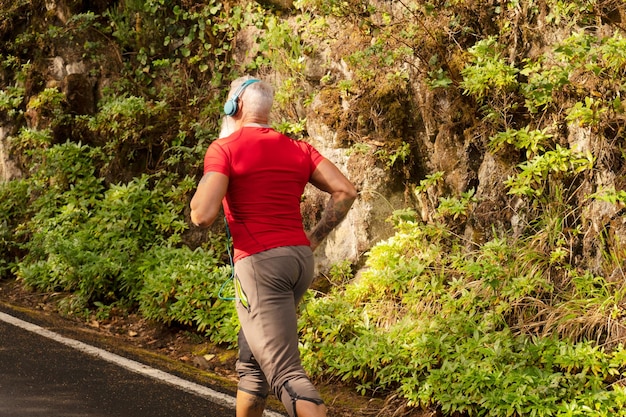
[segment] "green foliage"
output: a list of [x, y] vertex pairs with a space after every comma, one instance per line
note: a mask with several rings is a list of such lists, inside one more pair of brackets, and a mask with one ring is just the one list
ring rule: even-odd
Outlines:
[[295, 7], [301, 9], [309, 9], [318, 12], [323, 15], [333, 15], [341, 17], [347, 17], [356, 12], [364, 13], [373, 11], [374, 6], [365, 1], [359, 0], [341, 1], [343, 0], [297, 0], [293, 3]]
[[0, 279], [7, 278], [15, 263], [19, 257], [20, 252], [19, 250], [20, 240], [16, 238], [14, 232], [19, 225], [27, 216], [30, 204], [28, 192], [28, 182], [23, 180], [15, 180], [4, 183], [0, 183]]
[[[616, 111], [621, 112], [621, 102], [619, 98], [623, 85], [616, 81], [623, 76], [626, 52], [626, 42], [620, 32], [615, 32], [612, 36], [598, 37], [582, 31], [578, 31], [554, 47], [554, 53], [544, 55], [536, 61], [527, 60], [522, 74], [528, 77], [528, 82], [522, 85], [521, 91], [526, 98], [526, 104], [529, 110], [534, 113], [540, 110], [547, 110], [549, 105], [554, 105], [556, 98], [572, 95], [576, 99], [572, 108], [566, 108], [568, 120], [585, 125], [596, 125]], [[601, 93], [595, 89], [606, 90]]]
[[257, 38], [259, 51], [261, 54], [256, 61], [257, 66], [263, 62], [258, 60], [262, 57], [266, 60], [265, 62], [287, 74], [303, 72], [303, 65], [304, 53], [307, 48], [301, 39], [286, 20], [282, 20], [276, 16], [268, 15], [262, 21], [263, 34]]
[[46, 149], [50, 147], [53, 141], [52, 133], [51, 129], [46, 129], [42, 130], [26, 128], [22, 127], [16, 136], [10, 138], [11, 147], [24, 156], [30, 156], [34, 162], [39, 156], [38, 150], [42, 149]]
[[163, 145], [163, 132], [166, 128], [166, 117], [170, 110], [166, 102], [150, 102], [142, 97], [126, 97], [114, 96], [104, 100], [98, 113], [89, 119], [87, 126], [103, 142], [105, 151], [117, 155], [121, 160], [132, 161], [135, 157], [138, 149], [150, 149], [154, 146]]
[[15, 117], [18, 112], [19, 114], [19, 108], [23, 101], [24, 89], [20, 87], [9, 87], [0, 91], [0, 110], [6, 112], [7, 116], [11, 117]]
[[470, 64], [463, 69], [462, 74], [464, 78], [461, 86], [467, 94], [475, 96], [479, 101], [483, 101], [488, 97], [492, 95], [502, 94], [517, 88], [517, 81], [516, 77], [518, 70], [512, 65], [506, 62], [502, 54], [502, 46], [498, 44], [497, 39], [490, 37], [478, 42], [472, 47], [468, 51], [471, 57]]
[[455, 220], [462, 216], [467, 216], [469, 213], [471, 204], [476, 203], [477, 199], [474, 197], [475, 189], [468, 190], [470, 191], [462, 193], [460, 198], [450, 197], [440, 197], [439, 204], [437, 208], [437, 214], [441, 217], [451, 217]]
[[585, 0], [568, 1], [558, 0], [549, 0], [550, 12], [546, 17], [546, 21], [549, 23], [559, 24], [564, 23], [570, 26], [588, 24], [592, 22], [593, 1]]
[[609, 202], [613, 204], [617, 204], [618, 203], [622, 205], [626, 204], [626, 190], [619, 190], [609, 189], [607, 190], [603, 190], [596, 193], [592, 197], [598, 200]]
[[421, 180], [419, 186], [417, 186], [415, 191], [419, 193], [419, 192], [423, 192], [427, 191], [431, 187], [433, 187], [442, 182], [445, 172], [439, 171], [432, 174], [428, 174], [425, 179]]
[[[457, 413], [491, 416], [527, 415], [546, 416], [584, 415], [623, 415], [624, 389], [611, 383], [625, 374], [623, 347], [606, 351], [590, 342], [559, 339], [546, 331], [544, 336], [533, 336], [515, 331], [527, 318], [536, 313], [530, 299], [541, 299], [553, 290], [548, 275], [542, 276], [539, 269], [532, 266], [535, 255], [523, 243], [496, 238], [470, 253], [444, 228], [411, 222], [399, 222], [395, 236], [373, 247], [367, 261], [367, 268], [357, 281], [348, 283], [343, 290], [338, 288], [327, 297], [309, 301], [301, 318], [305, 364], [310, 371], [355, 384], [360, 392], [395, 392], [414, 405], [437, 407], [446, 415]], [[588, 274], [575, 277], [577, 284], [571, 295], [597, 287], [597, 279]], [[597, 293], [600, 299], [607, 299], [612, 291]], [[566, 308], [568, 301], [563, 301], [561, 308]]]
[[527, 77], [527, 82], [521, 85], [521, 91], [525, 99], [525, 105], [531, 113], [536, 113], [542, 110], [546, 110], [547, 106], [553, 103], [555, 99], [555, 93], [559, 91], [565, 86], [570, 84], [569, 77], [569, 71], [567, 66], [567, 62], [557, 62], [552, 65], [547, 65], [540, 60], [536, 61], [528, 61], [520, 73]]
[[23, 113], [23, 104], [25, 92], [24, 83], [27, 74], [31, 66], [30, 63], [22, 64], [19, 58], [13, 55], [0, 54], [0, 71], [13, 72], [13, 83], [6, 85], [2, 85], [0, 91], [0, 110], [10, 118], [15, 118], [19, 116]]
[[[414, 193], [417, 198], [422, 201], [422, 204], [431, 211], [428, 215], [431, 216], [434, 220], [449, 223], [453, 223], [462, 218], [467, 219], [478, 200], [475, 196], [475, 188], [462, 192], [460, 196], [443, 196], [439, 195], [439, 190], [442, 186], [445, 173], [441, 170], [432, 174], [427, 175], [425, 179], [421, 180], [419, 185], [415, 187]], [[415, 220], [409, 217], [404, 217], [405, 221]]]
[[[1, 220], [1, 269], [3, 278], [10, 267], [25, 284], [44, 291], [64, 291], [71, 295], [63, 307], [70, 312], [94, 306], [104, 312], [111, 303], [136, 303], [144, 279], [137, 267], [146, 251], [182, 246], [188, 223], [185, 217], [190, 193], [196, 186], [195, 173], [208, 142], [214, 137], [225, 90], [220, 90], [226, 79], [232, 77], [231, 43], [237, 30], [261, 16], [265, 18], [263, 10], [254, 5], [236, 6], [211, 1], [189, 7], [170, 0], [117, 2], [101, 14], [88, 11], [68, 14], [68, 20], [62, 25], [37, 13], [23, 2], [10, 8], [10, 13], [22, 12], [33, 19], [9, 36], [3, 19], [1, 29], [8, 38], [0, 60], [1, 74], [0, 107], [16, 128], [11, 140], [11, 150], [27, 177], [2, 186], [4, 210]], [[82, 50], [81, 60], [91, 71], [89, 75], [98, 78], [105, 67], [110, 81], [100, 92], [97, 113], [78, 116], [67, 112], [67, 97], [56, 87], [46, 88], [39, 78], [48, 61], [40, 59], [40, 49], [55, 54], [70, 44]], [[28, 112], [40, 118], [36, 125], [44, 128], [24, 127]], [[197, 326], [211, 327], [198, 321]]]
[[65, 98], [64, 94], [60, 92], [57, 88], [46, 88], [39, 94], [31, 99], [28, 104], [28, 107], [32, 109], [43, 109], [51, 111], [58, 114], [62, 112], [61, 106]]
[[591, 126], [598, 125], [602, 116], [608, 109], [601, 106], [601, 103], [591, 97], [585, 97], [584, 102], [576, 102], [573, 107], [568, 110], [566, 120], [576, 122], [581, 126]]
[[357, 309], [350, 303], [338, 297], [324, 297], [320, 298], [314, 298], [304, 303], [301, 307], [301, 314], [299, 324], [301, 338], [302, 364], [314, 375], [324, 375], [328, 369], [328, 359], [336, 357], [336, 347], [356, 337], [365, 332], [366, 327]]
[[388, 168], [395, 166], [398, 162], [406, 163], [410, 157], [411, 153], [410, 144], [403, 141], [397, 148], [390, 150], [384, 148], [376, 151], [376, 155], [385, 163]]
[[227, 58], [230, 50], [230, 41], [242, 22], [242, 8], [233, 7], [231, 16], [226, 14], [222, 4], [215, 0], [211, 0], [191, 9], [184, 8], [176, 2], [168, 0], [151, 0], [144, 2], [125, 2], [109, 9], [104, 15], [110, 20], [111, 34], [121, 47], [136, 51], [135, 60], [126, 69], [141, 83], [148, 85], [159, 77], [163, 69], [189, 67], [200, 74], [209, 73], [216, 82], [220, 82], [222, 71], [228, 68], [229, 62]]
[[206, 335], [209, 340], [216, 343], [224, 343], [232, 346], [236, 344], [239, 327], [234, 302], [220, 299], [219, 294], [221, 288], [231, 275], [230, 267], [220, 266], [219, 260], [220, 254], [211, 249], [206, 251], [199, 248], [193, 251], [186, 247], [176, 248], [161, 246], [155, 246], [140, 255], [134, 264], [132, 273], [143, 277], [143, 285], [138, 296], [140, 312], [147, 318], [169, 324], [173, 322], [191, 326]]
[[329, 271], [329, 280], [331, 284], [335, 286], [342, 287], [353, 279], [354, 275], [351, 262], [349, 260], [345, 260], [345, 261], [332, 265]]
[[517, 110], [519, 105], [516, 95], [519, 84], [517, 79], [519, 70], [516, 66], [509, 62], [503, 57], [504, 48], [494, 36], [479, 41], [467, 51], [470, 55], [470, 62], [460, 71], [463, 78], [460, 86], [465, 94], [474, 97], [481, 106], [480, 110], [485, 120], [498, 128], [508, 126], [511, 113]]
[[306, 120], [301, 120], [297, 122], [293, 122], [283, 119], [282, 121], [274, 126], [276, 130], [293, 138], [299, 138], [304, 134], [306, 130], [305, 126], [306, 124]]
[[503, 149], [506, 144], [513, 145], [516, 149], [526, 150], [526, 158], [531, 158], [541, 152], [545, 151], [546, 146], [550, 145], [550, 140], [554, 137], [545, 130], [530, 130], [529, 125], [519, 130], [509, 129], [503, 132], [499, 132], [490, 139], [490, 144], [493, 150], [496, 152]]
[[541, 130], [531, 130], [529, 126], [519, 129], [508, 129], [493, 136], [490, 141], [491, 148], [496, 152], [505, 152], [505, 145], [511, 145], [520, 150], [524, 150], [528, 160], [518, 165], [519, 173], [508, 178], [505, 184], [509, 189], [509, 194], [529, 197], [533, 202], [540, 201], [546, 202], [554, 196], [560, 190], [561, 184], [584, 171], [589, 171], [593, 168], [595, 160], [591, 152], [583, 153], [552, 143], [554, 135], [547, 133], [547, 129]]
[[45, 165], [33, 168], [32, 185], [38, 188], [31, 190], [35, 214], [25, 225], [30, 238], [24, 246], [29, 253], [18, 265], [17, 275], [28, 285], [43, 290], [72, 292], [78, 309], [95, 301], [111, 302], [120, 299], [132, 300], [141, 283], [140, 277], [123, 274], [124, 269], [132, 264], [141, 252], [152, 246], [179, 242], [181, 233], [188, 227], [181, 214], [190, 184], [181, 183], [182, 188], [176, 188], [167, 177], [160, 179], [146, 175], [133, 179], [130, 183], [111, 185], [107, 190], [95, 175], [94, 158], [99, 153], [88, 147], [70, 143], [41, 150]]
[[509, 193], [517, 195], [524, 195], [536, 198], [549, 196], [546, 190], [554, 181], [555, 177], [566, 175], [573, 175], [593, 168], [593, 157], [589, 154], [585, 155], [560, 146], [557, 144], [555, 149], [536, 156], [536, 157], [519, 165], [520, 173], [515, 176], [508, 179], [505, 184], [509, 187]]
[[428, 72], [429, 77], [428, 84], [432, 89], [439, 88], [445, 88], [451, 86], [453, 83], [449, 76], [443, 69], [439, 68], [439, 69]]

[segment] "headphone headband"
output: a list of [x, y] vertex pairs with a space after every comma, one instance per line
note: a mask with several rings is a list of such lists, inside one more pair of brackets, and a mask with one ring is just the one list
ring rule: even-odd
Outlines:
[[232, 116], [236, 114], [238, 110], [238, 104], [237, 104], [239, 97], [248, 85], [261, 81], [258, 79], [249, 79], [244, 81], [241, 86], [237, 88], [232, 97], [225, 103], [224, 108], [224, 113], [228, 116]]

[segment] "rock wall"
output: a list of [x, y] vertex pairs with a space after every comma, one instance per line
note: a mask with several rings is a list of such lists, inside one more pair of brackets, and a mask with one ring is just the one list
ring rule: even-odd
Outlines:
[[[304, 89], [317, 94], [308, 108], [299, 102], [293, 104], [296, 115], [273, 114], [273, 120], [300, 118], [306, 118], [306, 132], [304, 140], [310, 143], [339, 168], [355, 185], [359, 193], [358, 197], [344, 221], [332, 232], [316, 251], [316, 269], [318, 274], [326, 275], [332, 266], [347, 261], [359, 268], [364, 261], [366, 252], [377, 242], [392, 235], [394, 231], [392, 225], [388, 220], [395, 210], [407, 207], [408, 202], [404, 182], [388, 170], [380, 159], [375, 157], [375, 153], [378, 148], [376, 144], [367, 145], [368, 149], [358, 151], [343, 145], [335, 128], [329, 124], [326, 116], [328, 103], [324, 99], [325, 90], [319, 88], [319, 81], [331, 67], [332, 72], [340, 73], [342, 78], [351, 78], [350, 72], [342, 62], [333, 62], [331, 48], [320, 45], [315, 54], [306, 56], [304, 74], [308, 83]], [[328, 195], [310, 186], [305, 191], [301, 207], [306, 230], [312, 228], [320, 217], [328, 199]], [[257, 28], [245, 28], [238, 35], [234, 43], [235, 60], [243, 66], [249, 63], [256, 52], [255, 38], [260, 34]], [[262, 76], [277, 88], [286, 79], [284, 74], [276, 72]], [[347, 100], [341, 103], [345, 112], [349, 113], [350, 104]]]
[[0, 182], [5, 182], [21, 177], [21, 172], [11, 157], [8, 141], [8, 137], [11, 130], [9, 127], [4, 126], [0, 126]]
[[[316, 265], [318, 273], [325, 274], [333, 265], [347, 261], [358, 266], [363, 260], [363, 256], [373, 244], [392, 235], [393, 227], [387, 220], [395, 211], [406, 206], [403, 192], [398, 190], [396, 182], [370, 153], [357, 153], [344, 148], [336, 148], [335, 133], [317, 119], [309, 118], [306, 130], [310, 136], [307, 140], [327, 158], [335, 164], [357, 187], [359, 195], [345, 219], [329, 236], [316, 251]], [[326, 203], [328, 195], [310, 186], [305, 193], [302, 210], [306, 229], [312, 228]]]

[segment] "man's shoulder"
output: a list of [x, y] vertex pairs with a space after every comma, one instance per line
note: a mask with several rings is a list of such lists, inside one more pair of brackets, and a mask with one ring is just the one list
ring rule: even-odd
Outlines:
[[232, 144], [237, 142], [241, 137], [241, 134], [237, 133], [240, 131], [235, 131], [237, 132], [234, 132], [228, 136], [223, 137], [216, 139], [211, 142], [210, 146], [218, 148], [223, 148], [221, 149], [227, 148]]

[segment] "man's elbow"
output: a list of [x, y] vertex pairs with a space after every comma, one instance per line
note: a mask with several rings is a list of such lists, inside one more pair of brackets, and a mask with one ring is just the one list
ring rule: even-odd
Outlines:
[[340, 190], [331, 193], [332, 197], [331, 198], [334, 203], [336, 208], [340, 209], [344, 214], [341, 216], [345, 216], [353, 204], [356, 199], [358, 195], [357, 191], [352, 187], [347, 187]]
[[351, 206], [358, 196], [358, 193], [355, 187], [351, 185], [351, 186], [346, 189], [343, 193], [345, 202], [346, 200]]
[[211, 226], [218, 215], [214, 215], [206, 213], [201, 213], [200, 211], [192, 209], [191, 214], [191, 221], [195, 226], [200, 227], [207, 227]]
[[348, 198], [353, 202], [358, 197], [358, 193], [357, 189], [353, 186], [352, 185], [348, 191]]

